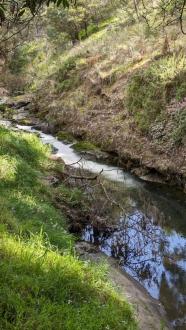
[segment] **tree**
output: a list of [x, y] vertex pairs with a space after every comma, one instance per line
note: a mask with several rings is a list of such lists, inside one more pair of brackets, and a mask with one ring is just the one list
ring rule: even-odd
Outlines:
[[154, 29], [163, 28], [163, 29], [168, 26], [178, 23], [180, 26], [182, 33], [186, 34], [186, 30], [184, 28], [185, 16], [186, 4], [186, 0], [154, 0], [150, 1], [146, 0], [122, 0], [124, 7], [132, 7], [133, 12], [135, 12], [137, 19], [141, 20], [145, 20], [150, 29]]
[[113, 2], [109, 0], [105, 1], [95, 0], [79, 0], [75, 6], [70, 6], [67, 10], [67, 8], [63, 9], [54, 7], [49, 9], [47, 15], [47, 23], [49, 27], [50, 25], [49, 32], [49, 36], [56, 34], [65, 33], [72, 42], [73, 45], [83, 37], [88, 37], [88, 35], [90, 30], [90, 34], [94, 29], [98, 28], [99, 23], [108, 18], [112, 16], [113, 10], [115, 8]]
[[69, 6], [69, 0], [0, 0], [0, 44], [1, 52], [7, 41], [17, 34], [18, 34], [28, 27], [30, 23], [34, 18], [40, 14], [40, 12], [45, 5], [49, 6], [52, 3], [58, 6], [62, 4], [64, 8]]
[[14, 22], [22, 17], [26, 10], [29, 10], [32, 16], [35, 16], [41, 8], [45, 5], [49, 6], [52, 3], [58, 6], [62, 4], [63, 4], [64, 8], [69, 6], [69, 1], [67, 0], [1, 0], [0, 3], [0, 20], [1, 24], [2, 24], [8, 20], [12, 19]]

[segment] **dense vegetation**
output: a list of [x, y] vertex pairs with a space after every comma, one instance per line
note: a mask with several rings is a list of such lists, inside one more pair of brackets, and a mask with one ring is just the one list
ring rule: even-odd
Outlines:
[[138, 70], [131, 78], [128, 85], [127, 96], [127, 102], [128, 108], [133, 114], [137, 123], [141, 129], [148, 130], [150, 125], [152, 125], [154, 121], [160, 117], [160, 121], [162, 120], [161, 115], [165, 116], [166, 107], [174, 97], [177, 101], [181, 101], [186, 96], [186, 85], [185, 81], [186, 75], [185, 68], [186, 58], [183, 52], [179, 54], [173, 55], [168, 55], [158, 60], [153, 61], [147, 68]]
[[0, 328], [5, 329], [74, 329], [99, 329], [137, 329], [130, 306], [116, 293], [106, 279], [106, 270], [104, 265], [97, 267], [81, 261], [73, 253], [74, 238], [67, 231], [66, 216], [52, 206], [56, 194], [62, 203], [69, 202], [73, 208], [73, 204], [80, 208], [80, 193], [61, 185], [56, 188], [51, 187], [46, 180], [47, 175], [55, 171], [55, 163], [49, 160], [49, 149], [41, 144], [36, 136], [24, 133], [12, 132], [4, 128], [0, 128], [0, 203], [1, 207], [0, 230], [0, 253], [1, 257], [0, 264]]
[[[2, 69], [7, 74], [1, 75], [1, 84], [8, 87], [9, 92], [15, 95], [23, 93], [34, 93], [34, 104], [33, 109], [40, 119], [49, 122], [55, 132], [65, 131], [65, 136], [76, 136], [109, 151], [114, 151], [121, 158], [127, 159], [127, 166], [136, 168], [142, 163], [147, 172], [155, 170], [166, 176], [168, 180], [176, 178], [176, 181], [185, 182], [184, 156], [186, 129], [186, 110], [185, 99], [186, 95], [185, 72], [186, 51], [185, 46], [185, 35], [181, 34], [180, 27], [176, 20], [179, 15], [179, 6], [167, 8], [164, 25], [161, 24], [163, 12], [157, 7], [150, 8], [147, 2], [145, 9], [139, 0], [137, 11], [133, 7], [133, 2], [108, 1], [104, 4], [94, 0], [88, 2], [83, 0], [74, 7], [66, 8], [50, 6], [36, 22], [30, 28], [28, 37], [23, 33], [21, 45], [17, 47], [10, 53]], [[184, 29], [184, 12], [181, 24]], [[170, 20], [171, 13], [174, 20]]]
[[[96, 99], [96, 107], [100, 107], [104, 100], [100, 100], [99, 90], [103, 89], [103, 93], [112, 98], [111, 94], [118, 80], [123, 80], [119, 87], [123, 92], [122, 100], [129, 119], [143, 132], [150, 133], [152, 124], [156, 121], [161, 122], [167, 118], [167, 110], [172, 101], [182, 102], [186, 94], [185, 75], [185, 60], [184, 37], [179, 35], [179, 27], [174, 25], [164, 32], [152, 30], [150, 26], [137, 21], [130, 5], [127, 10], [119, 1], [114, 4], [109, 1], [104, 5], [96, 1], [87, 2], [82, 0], [77, 6], [67, 9], [53, 7], [48, 10], [39, 27], [41, 34], [36, 41], [32, 40], [15, 49], [12, 59], [8, 65], [10, 78], [7, 82], [14, 92], [22, 90], [29, 91], [36, 91], [38, 95], [48, 84], [50, 91], [50, 96], [53, 92], [54, 98], [60, 99], [62, 93], [61, 109], [72, 111], [76, 110], [84, 112], [89, 108], [95, 107], [95, 97]], [[181, 116], [181, 132], [185, 133], [185, 114], [176, 115], [174, 134], [180, 133], [179, 117]], [[83, 92], [85, 79], [92, 89], [91, 93]], [[183, 141], [179, 136], [175, 141]], [[149, 15], [149, 19], [153, 22], [153, 18]], [[17, 78], [14, 84], [15, 73]], [[118, 95], [120, 100], [122, 95]]]

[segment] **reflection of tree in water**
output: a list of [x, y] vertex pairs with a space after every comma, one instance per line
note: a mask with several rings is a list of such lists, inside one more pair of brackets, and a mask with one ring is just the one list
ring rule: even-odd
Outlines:
[[158, 283], [157, 275], [157, 265], [161, 264], [161, 256], [163, 251], [165, 250], [166, 242], [165, 236], [161, 228], [154, 224], [153, 219], [145, 216], [137, 210], [133, 215], [124, 217], [121, 218], [118, 225], [112, 229], [111, 227], [102, 229], [102, 228], [87, 226], [85, 237], [89, 231], [89, 236], [88, 240], [101, 245], [101, 249], [109, 255], [119, 259], [120, 265], [130, 268], [132, 275], [142, 280], [147, 280], [150, 286], [151, 280]]
[[[118, 230], [113, 233], [111, 240], [109, 240], [110, 254], [114, 257], [119, 259], [122, 266], [127, 266], [132, 271], [133, 275], [142, 280], [148, 280], [150, 286], [151, 280], [157, 281], [156, 278], [156, 274], [157, 264], [161, 264], [161, 258], [162, 250], [164, 250], [166, 241], [162, 230], [153, 223], [153, 219], [145, 217], [142, 213], [137, 212], [132, 216], [121, 219]], [[108, 241], [105, 243], [108, 244]]]
[[[112, 221], [113, 217], [119, 218], [120, 211], [110, 203], [107, 221], [103, 223], [99, 223], [87, 226], [83, 234], [84, 239], [95, 243], [100, 246], [101, 250], [107, 254], [118, 259], [121, 266], [131, 275], [141, 282], [153, 297], [160, 299], [166, 310], [169, 318], [174, 323], [176, 330], [186, 330], [186, 245], [185, 228], [183, 232], [182, 230], [185, 226], [185, 214], [177, 212], [177, 206], [174, 211], [175, 204], [169, 204], [166, 198], [161, 198], [153, 199], [146, 193], [137, 191], [134, 199], [134, 190], [130, 194], [131, 200], [135, 200], [131, 208], [129, 208], [130, 215], [120, 217], [120, 220]], [[115, 213], [109, 211], [114, 208]], [[120, 201], [122, 204], [123, 195]]]

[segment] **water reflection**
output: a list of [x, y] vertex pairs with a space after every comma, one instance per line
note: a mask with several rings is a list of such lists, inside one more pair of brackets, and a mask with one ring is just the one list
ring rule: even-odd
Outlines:
[[90, 225], [85, 228], [83, 233], [83, 237], [86, 241], [90, 241], [99, 245], [101, 250], [108, 255], [118, 259], [121, 266], [131, 275], [141, 282], [151, 295], [161, 301], [165, 307], [169, 317], [176, 329], [186, 329], [186, 238], [183, 237], [174, 230], [168, 232], [163, 228], [166, 223], [162, 223], [162, 218], [160, 215], [161, 223], [161, 227], [158, 223], [157, 218], [148, 217], [138, 210], [125, 217], [120, 218], [116, 229], [100, 230]]

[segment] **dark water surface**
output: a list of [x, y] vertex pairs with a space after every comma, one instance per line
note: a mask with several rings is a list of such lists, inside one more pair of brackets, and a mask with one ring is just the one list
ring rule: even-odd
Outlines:
[[[116, 201], [118, 194], [121, 196], [120, 203], [126, 204], [126, 198], [130, 199], [130, 211], [124, 215], [119, 211], [116, 225], [102, 231], [89, 225], [83, 230], [83, 239], [97, 244], [103, 252], [118, 259], [121, 267], [141, 283], [153, 297], [159, 299], [164, 306], [167, 313], [168, 317], [175, 329], [186, 330], [186, 195], [182, 192], [173, 188], [163, 185], [144, 182], [125, 172], [119, 167], [103, 164], [93, 161], [82, 159], [80, 163], [84, 168], [94, 173], [98, 173], [103, 169], [103, 175], [115, 188], [116, 193], [114, 197]], [[81, 157], [70, 147], [72, 146], [59, 141], [51, 135], [39, 133], [43, 143], [50, 143], [58, 150], [57, 155], [61, 156], [66, 164], [76, 163]], [[30, 126], [18, 126], [19, 129], [23, 129], [27, 131], [34, 131]], [[80, 165], [76, 164], [73, 166], [77, 167]]]

